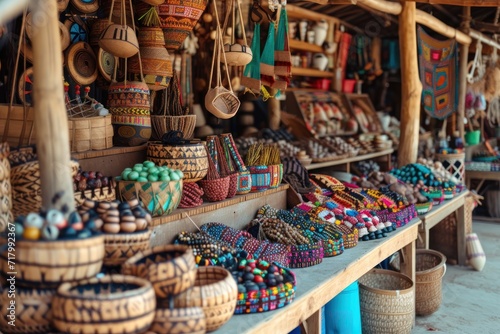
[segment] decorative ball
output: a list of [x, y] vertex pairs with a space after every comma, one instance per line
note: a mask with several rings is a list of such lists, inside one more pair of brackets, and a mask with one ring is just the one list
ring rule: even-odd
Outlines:
[[39, 214], [35, 213], [29, 213], [26, 217], [25, 222], [24, 220], [24, 225], [26, 228], [30, 227], [34, 227], [38, 229], [41, 229], [43, 225], [44, 222], [42, 217]]

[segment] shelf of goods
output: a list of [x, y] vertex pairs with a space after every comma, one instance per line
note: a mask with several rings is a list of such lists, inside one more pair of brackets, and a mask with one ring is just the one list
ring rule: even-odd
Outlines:
[[414, 264], [415, 254], [415, 246], [420, 220], [416, 218], [405, 226], [394, 231], [386, 238], [365, 242], [361, 242], [355, 247], [336, 257], [324, 258], [321, 264], [308, 268], [294, 270], [298, 284], [297, 284], [295, 300], [289, 306], [270, 312], [233, 316], [226, 324], [214, 333], [219, 334], [233, 333], [237, 332], [241, 334], [260, 333], [288, 333], [305, 321], [307, 322], [308, 333], [321, 333], [321, 307], [379, 263], [394, 253], [401, 249], [407, 261], [401, 271], [415, 280]]
[[317, 77], [330, 78], [334, 76], [333, 72], [322, 71], [317, 69], [311, 68], [292, 67], [291, 72], [292, 70], [292, 76], [300, 76]]
[[350, 163], [355, 162], [377, 158], [384, 158], [386, 163], [390, 164], [391, 158], [391, 154], [395, 151], [392, 149], [389, 149], [381, 151], [372, 153], [364, 155], [360, 155], [343, 159], [317, 163], [313, 163], [305, 167], [306, 169], [311, 170], [326, 168], [334, 166], [338, 166], [345, 165], [345, 172], [350, 172]]

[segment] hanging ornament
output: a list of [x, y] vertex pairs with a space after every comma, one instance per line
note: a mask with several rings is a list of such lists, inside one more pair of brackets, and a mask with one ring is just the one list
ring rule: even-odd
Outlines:
[[[224, 51], [226, 55], [227, 62], [229, 66], [244, 66], [248, 64], [252, 59], [252, 51], [247, 42], [246, 35], [242, 13], [240, 4], [239, 0], [234, 0], [230, 2], [229, 7], [227, 11], [226, 18], [224, 23], [223, 32], [229, 30], [226, 28], [230, 20], [232, 25], [228, 28], [231, 28], [231, 43], [224, 44]], [[237, 4], [238, 10], [238, 14], [241, 26], [244, 43], [243, 44], [235, 42], [236, 21], [235, 17], [236, 7], [235, 3]]]

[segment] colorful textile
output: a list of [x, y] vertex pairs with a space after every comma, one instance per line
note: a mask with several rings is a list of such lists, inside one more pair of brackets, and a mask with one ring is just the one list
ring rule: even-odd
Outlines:
[[443, 40], [436, 40], [427, 34], [422, 27], [418, 27], [418, 42], [419, 64], [420, 78], [423, 86], [422, 95], [422, 102], [424, 109], [430, 116], [440, 119], [445, 119], [452, 113], [456, 111], [458, 102], [457, 57], [457, 48], [455, 39]]

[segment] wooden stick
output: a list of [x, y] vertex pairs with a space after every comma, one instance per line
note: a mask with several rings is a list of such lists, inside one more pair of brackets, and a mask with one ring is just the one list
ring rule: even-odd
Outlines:
[[31, 2], [34, 27], [33, 31], [34, 77], [38, 78], [34, 88], [34, 118], [37, 125], [37, 146], [40, 171], [42, 194], [42, 207], [46, 209], [67, 207], [69, 213], [75, 210], [75, 205], [71, 172], [70, 167], [70, 159], [69, 134], [66, 110], [64, 99], [63, 78], [60, 35], [58, 21], [57, 0], [39, 0]]
[[401, 129], [400, 141], [398, 153], [398, 165], [403, 166], [410, 163], [415, 163], [417, 159], [420, 115], [420, 108], [422, 85], [419, 78], [416, 33], [416, 4], [413, 2], [408, 2], [402, 1], [402, 11], [399, 17], [399, 31], [401, 62], [402, 84]]
[[[460, 54], [459, 75], [460, 81], [458, 101], [457, 126], [459, 132], [459, 136], [462, 138], [462, 142], [465, 142], [464, 135], [465, 100], [466, 96], [467, 86], [467, 80], [465, 80], [467, 73], [469, 45], [464, 44], [460, 46]], [[462, 27], [462, 31], [467, 34], [470, 27], [470, 17], [471, 11], [470, 7], [463, 7], [463, 16], [464, 18]], [[469, 119], [469, 127], [472, 126]]]

